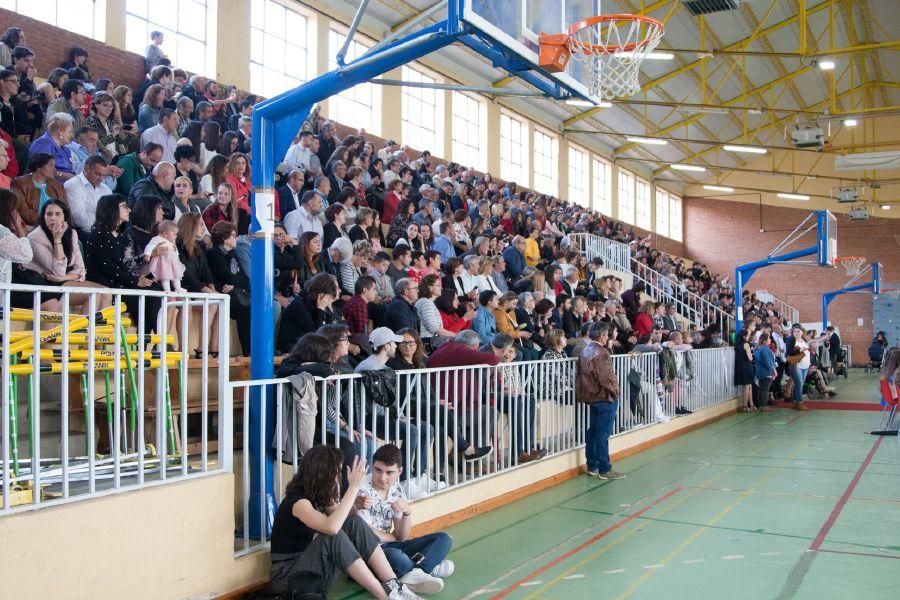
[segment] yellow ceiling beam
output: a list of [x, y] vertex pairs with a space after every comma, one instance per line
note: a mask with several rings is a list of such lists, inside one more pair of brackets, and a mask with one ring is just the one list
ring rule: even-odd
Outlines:
[[518, 79], [517, 77], [507, 76], [493, 83], [492, 87], [498, 88], [503, 87], [515, 80]]

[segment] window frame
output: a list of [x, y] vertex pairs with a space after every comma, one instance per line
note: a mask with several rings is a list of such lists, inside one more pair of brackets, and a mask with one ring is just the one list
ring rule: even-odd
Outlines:
[[[552, 132], [536, 125], [533, 129], [532, 142], [532, 164], [533, 188], [536, 192], [559, 198], [559, 138]], [[538, 164], [541, 163], [540, 158], [547, 158], [550, 163], [550, 170], [546, 173], [538, 171]], [[542, 147], [544, 143], [538, 144], [538, 136], [550, 140], [549, 156], [545, 155]]]
[[[427, 150], [436, 155], [442, 155], [444, 151], [444, 120], [445, 112], [444, 91], [431, 88], [421, 88], [405, 86], [401, 88], [401, 134], [404, 144], [421, 151]], [[443, 79], [439, 75], [416, 63], [412, 63], [401, 67], [401, 80], [406, 81], [417, 82], [438, 83], [442, 83]], [[424, 117], [426, 109], [430, 109], [434, 116], [433, 128], [426, 127]], [[413, 123], [412, 116], [413, 108], [418, 104], [418, 111], [421, 116], [420, 123]], [[418, 78], [410, 77], [410, 73], [414, 73]]]
[[[86, 29], [78, 30], [73, 29], [69, 14], [62, 17], [63, 23], [60, 23], [60, 0], [6, 0], [1, 4], [6, 9], [50, 25], [61, 28], [103, 43], [106, 41], [106, 22], [107, 0], [79, 0], [83, 3], [89, 3], [93, 5], [93, 14], [90, 20], [90, 33]], [[54, 16], [52, 21], [45, 18], [40, 11], [46, 11], [50, 6]], [[85, 21], [80, 14], [79, 24]], [[68, 0], [65, 4], [73, 1]], [[31, 10], [35, 8], [42, 10]]]
[[[368, 82], [359, 84], [330, 97], [328, 101], [328, 119], [358, 129], [362, 128], [373, 135], [380, 136], [382, 129], [382, 99], [381, 86]], [[328, 38], [328, 67], [330, 71], [337, 68], [335, 56], [337, 52], [342, 46], [348, 30], [332, 21], [329, 27]], [[349, 47], [345, 60], [349, 62], [364, 53], [358, 48], [364, 48], [366, 52], [376, 43], [358, 32], [354, 36]], [[353, 105], [365, 108], [366, 113], [371, 112], [371, 117], [367, 123], [364, 117], [353, 109]], [[360, 99], [365, 94], [369, 95], [369, 105]], [[332, 48], [332, 39], [336, 43]]]
[[636, 175], [632, 172], [625, 169], [619, 168], [618, 173], [618, 200], [617, 204], [618, 212], [618, 220], [630, 225], [634, 225], [635, 217], [634, 205], [635, 183]]
[[591, 153], [586, 149], [575, 144], [568, 143], [568, 196], [567, 200], [583, 207], [590, 207], [591, 197], [590, 189], [591, 181]]
[[[481, 97], [467, 92], [451, 91], [451, 160], [466, 167], [471, 167], [480, 171], [486, 171], [486, 111], [485, 100]], [[469, 117], [474, 103], [478, 117], [478, 122], [473, 124]], [[461, 114], [457, 112], [458, 105], [466, 105], [466, 114]], [[465, 140], [458, 137], [463, 128], [460, 124], [465, 122]], [[475, 134], [476, 140], [471, 139], [473, 126], [478, 127]], [[459, 98], [464, 98], [466, 102], [457, 102]], [[474, 161], [469, 153], [474, 153]]]
[[640, 177], [635, 176], [634, 187], [634, 225], [647, 231], [653, 231], [652, 210], [651, 186], [650, 182]]
[[[151, 5], [156, 6], [155, 0], [127, 0], [125, 10], [125, 28], [126, 40], [143, 40], [132, 44], [126, 43], [126, 49], [137, 53], [143, 56], [150, 43], [149, 35], [151, 31], [160, 30], [167, 36], [166, 51], [173, 64], [188, 71], [203, 74], [211, 74], [216, 72], [217, 5], [214, 0], [175, 0], [175, 20], [176, 26], [174, 30], [166, 25], [152, 20]], [[193, 5], [201, 5], [205, 15], [203, 26], [204, 31], [202, 39], [181, 31], [182, 20], [179, 14], [183, 3], [189, 3]], [[179, 58], [181, 45], [186, 40], [203, 47], [202, 58], [203, 64], [192, 62], [192, 59]], [[129, 27], [139, 21], [143, 23], [144, 31], [139, 36]], [[139, 3], [143, 3], [143, 15], [135, 10]], [[192, 56], [195, 50], [185, 50], [185, 56]]]
[[[281, 0], [251, 0], [250, 35], [250, 52], [248, 61], [250, 73], [251, 90], [265, 97], [272, 97], [308, 81], [316, 76], [316, 47], [309, 48], [307, 42], [315, 39], [315, 16], [295, 3], [287, 3]], [[305, 31], [303, 36], [295, 36], [288, 39], [288, 27], [286, 17], [284, 21], [284, 30], [281, 35], [271, 32], [267, 26], [267, 5], [274, 5], [305, 20]], [[273, 38], [282, 44], [281, 51], [284, 55], [284, 67], [280, 70], [271, 68], [271, 61], [267, 59], [267, 38]], [[282, 81], [290, 82], [282, 89], [271, 89], [266, 84], [266, 73], [271, 73], [270, 77], [280, 77]], [[288, 71], [287, 64], [302, 64], [306, 69], [305, 78], [292, 76]], [[263, 3], [261, 27], [253, 23], [257, 13], [254, 4]], [[254, 42], [254, 31], [259, 31], [259, 40], [262, 44], [257, 57]], [[305, 60], [295, 60], [298, 50], [304, 52]], [[301, 37], [303, 44], [293, 40]], [[254, 58], [260, 58], [259, 62]]]
[[670, 229], [669, 225], [670, 213], [670, 195], [668, 191], [662, 188], [657, 187], [655, 194], [655, 212], [656, 216], [654, 226], [656, 233], [665, 237], [670, 237]]
[[[530, 121], [526, 118], [509, 111], [501, 110], [499, 123], [500, 133], [500, 178], [504, 181], [514, 181], [520, 186], [528, 188], [530, 148], [529, 133]], [[504, 135], [504, 122], [509, 122], [509, 136]], [[513, 131], [517, 129], [518, 141], [514, 138]], [[514, 161], [516, 152], [518, 152], [519, 162]]]
[[[591, 208], [606, 216], [612, 215], [612, 183], [611, 179], [612, 169], [612, 164], [608, 161], [596, 155], [591, 155], [591, 182], [592, 186], [591, 191]], [[598, 165], [602, 167], [603, 173], [602, 179], [597, 176], [598, 169]]]

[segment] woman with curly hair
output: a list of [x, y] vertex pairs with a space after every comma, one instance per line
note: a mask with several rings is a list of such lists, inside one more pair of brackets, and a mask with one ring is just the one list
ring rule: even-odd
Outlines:
[[[284, 499], [276, 510], [271, 537], [271, 591], [286, 592], [292, 575], [303, 572], [313, 575], [317, 591], [325, 592], [334, 582], [340, 569], [376, 598], [392, 600], [419, 598], [398, 581], [380, 545], [380, 540], [371, 527], [357, 514], [352, 514], [355, 502], [366, 476], [365, 459], [357, 458], [352, 467], [347, 469], [347, 491], [340, 496], [341, 469], [343, 460], [340, 450], [332, 446], [318, 445], [304, 453], [297, 473], [286, 487]], [[316, 333], [309, 336], [325, 337]]]

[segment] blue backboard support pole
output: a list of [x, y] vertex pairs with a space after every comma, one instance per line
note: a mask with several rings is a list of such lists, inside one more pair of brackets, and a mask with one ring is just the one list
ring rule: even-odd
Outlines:
[[827, 328], [829, 323], [828, 314], [828, 308], [831, 302], [838, 296], [843, 294], [867, 290], [871, 290], [873, 294], [879, 294], [881, 285], [881, 264], [876, 262], [871, 264], [872, 278], [871, 282], [846, 287], [836, 290], [829, 291], [822, 294], [822, 328], [823, 332]]

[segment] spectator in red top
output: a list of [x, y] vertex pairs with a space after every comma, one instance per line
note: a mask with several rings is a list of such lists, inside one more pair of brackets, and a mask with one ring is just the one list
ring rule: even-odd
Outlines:
[[443, 325], [443, 328], [456, 334], [460, 332], [471, 328], [471, 322], [477, 312], [472, 308], [463, 316], [459, 316], [458, 312], [459, 304], [459, 300], [455, 290], [447, 288], [443, 290], [440, 296], [435, 300], [435, 304], [439, 310]]
[[382, 222], [391, 224], [396, 213], [399, 205], [403, 183], [399, 178], [392, 181], [388, 186], [388, 191], [385, 196], [384, 200], [384, 204], [382, 212]]
[[376, 281], [373, 277], [366, 275], [361, 275], [356, 281], [354, 289], [354, 295], [344, 305], [342, 309], [343, 316], [350, 330], [350, 334], [366, 334], [368, 329], [369, 313], [368, 306], [370, 302], [374, 302], [377, 297]]
[[[428, 369], [446, 367], [460, 367], [482, 365], [498, 365], [501, 358], [492, 352], [483, 352], [478, 350], [481, 340], [477, 333], [467, 328], [457, 334], [454, 339], [441, 345], [426, 361]], [[446, 401], [458, 410], [467, 410], [475, 408], [488, 399], [483, 393], [478, 371], [466, 369], [460, 369], [451, 371], [441, 371], [434, 374], [433, 388], [446, 391]]]
[[250, 195], [252, 188], [249, 158], [244, 153], [233, 153], [230, 158], [226, 170], [227, 174], [226, 178], [227, 182], [231, 184], [235, 192], [236, 203], [237, 207], [249, 213], [250, 211]]
[[641, 309], [636, 318], [634, 325], [634, 336], [639, 339], [652, 331], [654, 327], [653, 318], [653, 314], [655, 311], [655, 304], [652, 300], [648, 300], [641, 305]]

